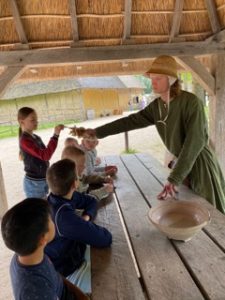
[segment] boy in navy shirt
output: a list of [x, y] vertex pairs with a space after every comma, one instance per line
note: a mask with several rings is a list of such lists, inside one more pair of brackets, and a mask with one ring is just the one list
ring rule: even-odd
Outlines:
[[53, 239], [55, 234], [55, 228], [50, 215], [50, 209], [46, 200], [34, 198], [29, 198], [19, 203], [6, 212], [2, 220], [1, 228], [3, 239], [7, 247], [15, 252], [10, 265], [10, 273], [15, 300], [37, 299], [38, 300], [50, 299], [55, 300], [70, 300], [75, 299], [86, 300], [89, 298], [59, 274], [55, 269], [49, 258], [44, 253], [44, 249], [47, 243]]
[[[82, 194], [76, 191], [77, 180], [76, 167], [75, 163], [71, 160], [67, 159], [63, 159], [53, 164], [47, 171], [47, 181], [51, 191], [50, 195], [48, 197], [48, 201], [52, 209], [52, 216], [56, 229], [56, 233], [55, 237], [47, 246], [45, 251], [51, 259], [57, 271], [66, 276], [70, 275], [84, 263], [84, 257], [86, 248], [86, 244], [95, 247], [101, 248], [110, 246], [112, 242], [112, 234], [105, 228], [97, 225], [92, 222], [97, 210], [97, 202], [95, 198], [86, 194]], [[76, 213], [77, 208], [84, 210], [81, 216]]]

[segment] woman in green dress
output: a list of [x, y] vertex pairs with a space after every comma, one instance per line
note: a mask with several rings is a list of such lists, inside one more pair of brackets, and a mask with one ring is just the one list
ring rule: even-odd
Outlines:
[[143, 110], [94, 129], [76, 128], [74, 134], [81, 135], [85, 132], [91, 135], [95, 135], [99, 138], [153, 125], [155, 125], [162, 140], [167, 148], [176, 158], [176, 162], [161, 193], [158, 195], [158, 199], [164, 200], [169, 196], [174, 196], [177, 188], [187, 177], [192, 190], [209, 201], [213, 205], [218, 208], [221, 212], [225, 213], [225, 181], [221, 170], [215, 155], [208, 145], [208, 139], [207, 122], [204, 110], [203, 102], [191, 93], [181, 90], [177, 74], [177, 67], [176, 62], [171, 56], [160, 56], [154, 60], [150, 69], [146, 74], [152, 81], [153, 91], [160, 96], [152, 102]]

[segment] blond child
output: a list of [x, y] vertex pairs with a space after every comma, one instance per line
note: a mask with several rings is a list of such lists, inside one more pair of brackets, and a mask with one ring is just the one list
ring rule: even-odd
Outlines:
[[70, 146], [74, 146], [79, 148], [80, 145], [79, 144], [77, 139], [72, 137], [67, 137], [64, 142], [64, 147]]
[[84, 193], [88, 192], [89, 188], [89, 184], [100, 184], [104, 185], [101, 188], [92, 190], [89, 193], [97, 198], [97, 200], [100, 200], [107, 197], [109, 194], [113, 192], [113, 181], [111, 177], [109, 176], [102, 176], [94, 174], [95, 175], [88, 175], [88, 176], [84, 174], [86, 159], [84, 151], [80, 149], [73, 146], [66, 146], [63, 151], [61, 158], [64, 159], [66, 158], [75, 161], [79, 181], [79, 185], [77, 189], [79, 192]]
[[85, 153], [86, 157], [86, 173], [87, 175], [96, 174], [106, 176], [108, 175], [113, 176], [117, 173], [117, 168], [118, 167], [114, 166], [96, 167], [96, 161], [98, 161], [96, 147], [99, 143], [97, 138], [92, 136], [92, 137], [86, 134], [84, 134], [81, 144], [81, 150], [82, 148]]

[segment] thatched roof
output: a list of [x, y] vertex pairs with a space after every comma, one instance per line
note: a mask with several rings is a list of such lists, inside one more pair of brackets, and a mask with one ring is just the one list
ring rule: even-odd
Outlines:
[[34, 81], [73, 77], [133, 74], [139, 74], [148, 69], [152, 58], [160, 54], [169, 54], [177, 57], [190, 56], [194, 59], [206, 54], [203, 62], [206, 67], [210, 67], [210, 55], [214, 53], [224, 53], [225, 28], [225, 0], [163, 0], [159, 1], [153, 0], [40, 0], [36, 1], [26, 0], [0, 0], [0, 73], [4, 81], [0, 87], [0, 92], [12, 81]]
[[52, 93], [62, 92], [80, 89], [85, 89], [89, 88], [96, 89], [123, 89], [132, 88], [139, 89], [143, 90], [145, 87], [139, 80], [133, 76], [109, 76], [107, 77], [96, 77], [78, 78], [55, 80], [41, 81], [35, 82], [25, 83], [18, 83], [11, 85], [3, 96], [2, 100], [14, 99], [18, 98], [31, 96]]

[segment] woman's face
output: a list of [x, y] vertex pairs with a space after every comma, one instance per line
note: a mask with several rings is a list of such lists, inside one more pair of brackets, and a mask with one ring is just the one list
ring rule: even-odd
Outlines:
[[159, 74], [150, 74], [150, 78], [152, 82], [152, 86], [154, 93], [161, 94], [162, 94], [166, 93], [169, 89], [170, 85], [169, 86], [169, 81], [168, 76]]

